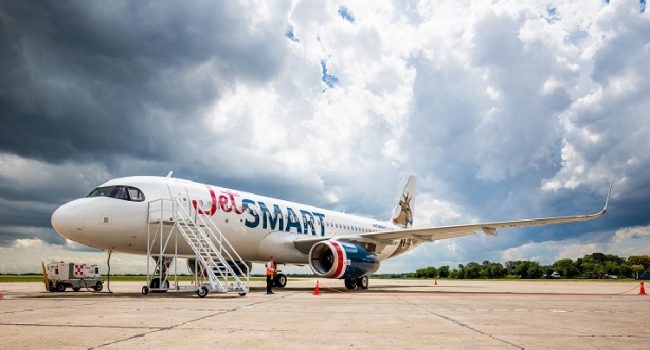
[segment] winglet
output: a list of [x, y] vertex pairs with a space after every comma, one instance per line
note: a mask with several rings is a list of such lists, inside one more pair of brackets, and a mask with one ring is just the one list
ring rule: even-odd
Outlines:
[[169, 171], [167, 175], [165, 177], [169, 178], [173, 177], [173, 173], [174, 173], [172, 169], [171, 171]]
[[613, 185], [614, 180], [612, 177], [607, 195], [605, 205], [602, 211], [604, 213], [606, 212], [608, 208], [608, 204], [611, 192]]

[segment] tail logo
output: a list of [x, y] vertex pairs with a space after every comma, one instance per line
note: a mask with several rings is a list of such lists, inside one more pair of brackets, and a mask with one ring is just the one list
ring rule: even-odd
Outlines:
[[402, 197], [399, 202], [399, 208], [400, 206], [399, 213], [392, 219], [393, 223], [401, 226], [406, 227], [410, 226], [413, 222], [413, 216], [411, 208], [411, 203], [412, 197], [408, 193], [404, 193]]

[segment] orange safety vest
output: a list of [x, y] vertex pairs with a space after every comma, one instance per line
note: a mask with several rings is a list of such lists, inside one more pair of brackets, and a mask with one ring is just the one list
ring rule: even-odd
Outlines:
[[273, 276], [275, 272], [275, 265], [273, 261], [269, 261], [266, 265], [266, 275], [269, 276]]

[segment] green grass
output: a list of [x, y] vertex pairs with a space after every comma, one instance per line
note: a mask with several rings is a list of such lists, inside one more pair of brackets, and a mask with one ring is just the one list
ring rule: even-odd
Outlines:
[[[43, 280], [42, 275], [0, 275], [0, 283], [19, 282], [42, 282]], [[111, 275], [110, 280], [118, 282], [121, 281], [146, 281], [146, 275]], [[193, 277], [189, 275], [179, 275], [178, 278], [179, 281], [187, 282], [191, 281]], [[258, 276], [249, 278], [252, 281], [264, 281], [266, 277], [256, 277]], [[108, 279], [105, 274], [100, 277], [104, 280]], [[172, 281], [175, 279], [172, 275], [167, 278]], [[298, 278], [291, 278], [292, 280], [296, 280]]]
[[13, 282], [42, 282], [44, 278], [40, 275], [0, 275], [0, 283]]

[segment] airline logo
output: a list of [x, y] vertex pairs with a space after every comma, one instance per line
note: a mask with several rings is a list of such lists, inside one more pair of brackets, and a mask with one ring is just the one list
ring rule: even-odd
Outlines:
[[245, 215], [245, 225], [250, 228], [255, 228], [260, 227], [275, 231], [285, 231], [291, 233], [318, 236], [316, 235], [325, 236], [325, 215], [321, 213], [300, 209], [296, 210], [290, 207], [281, 207], [277, 204], [273, 204], [271, 208], [264, 202], [245, 198], [241, 199], [241, 204], [238, 206], [236, 198], [240, 195], [235, 192], [225, 191], [218, 196], [212, 188], [208, 187], [211, 200], [209, 209], [200, 208], [199, 204], [196, 199], [191, 201], [194, 208], [199, 214], [203, 215], [214, 216], [219, 209], [225, 213], [234, 213], [238, 215]]

